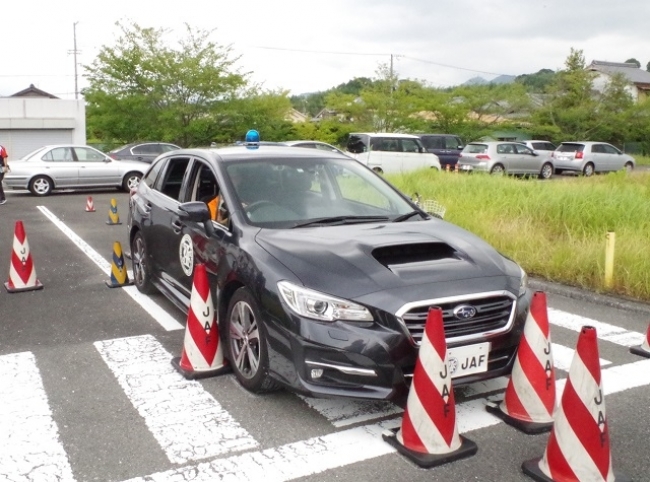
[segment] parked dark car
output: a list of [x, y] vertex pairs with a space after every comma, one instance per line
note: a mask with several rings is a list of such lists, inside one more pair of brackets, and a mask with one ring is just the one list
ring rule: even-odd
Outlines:
[[[310, 396], [343, 396], [372, 399], [393, 399], [407, 395], [429, 307], [441, 307], [457, 385], [510, 373], [531, 300], [525, 273], [518, 265], [469, 232], [425, 213], [376, 173], [355, 160], [333, 152], [292, 147], [247, 145], [214, 149], [186, 149], [165, 154], [155, 161], [129, 200], [128, 229], [135, 284], [143, 294], [159, 290], [186, 313], [190, 304], [194, 265], [205, 264], [217, 306], [221, 340], [238, 381], [246, 388], [257, 393], [283, 386]], [[212, 220], [206, 201], [220, 195], [219, 222]]]
[[116, 160], [136, 160], [150, 163], [162, 153], [180, 149], [180, 147], [171, 143], [157, 142], [141, 142], [139, 143], [131, 143], [112, 150], [108, 153], [110, 157]]
[[420, 139], [427, 151], [437, 155], [444, 170], [448, 166], [453, 170], [457, 163], [464, 145], [460, 137], [455, 135], [445, 134], [416, 134]]

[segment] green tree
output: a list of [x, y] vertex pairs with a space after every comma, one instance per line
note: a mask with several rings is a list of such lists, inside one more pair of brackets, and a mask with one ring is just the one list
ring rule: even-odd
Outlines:
[[114, 46], [103, 46], [95, 60], [85, 68], [89, 84], [84, 94], [87, 103], [88, 129], [91, 137], [126, 142], [148, 139], [171, 141], [186, 146], [205, 144], [219, 135], [221, 125], [215, 119], [237, 92], [247, 84], [246, 77], [235, 70], [234, 65], [238, 58], [232, 58], [230, 49], [210, 40], [211, 31], [195, 30], [186, 24], [186, 36], [169, 48], [165, 41], [166, 30], [161, 29], [143, 28], [136, 24], [124, 25], [117, 22], [121, 35]]
[[635, 58], [631, 58], [627, 60], [626, 59], [625, 63], [633, 63], [639, 68], [641, 67], [641, 63], [636, 59]]

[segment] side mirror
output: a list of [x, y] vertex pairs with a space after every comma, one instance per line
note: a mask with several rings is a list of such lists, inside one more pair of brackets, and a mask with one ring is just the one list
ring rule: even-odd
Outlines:
[[459, 150], [465, 149], [463, 148], [466, 146], [461, 145], [460, 145], [456, 148]]
[[539, 156], [539, 153], [535, 152], [537, 151], [533, 151], [530, 153], [534, 156]]
[[106, 157], [106, 159], [105, 157], [103, 161], [104, 163], [108, 163], [112, 162], [112, 159], [110, 157]]
[[181, 204], [179, 208], [180, 210], [179, 217], [181, 221], [203, 223], [205, 230], [209, 238], [216, 232], [212, 224], [211, 215], [208, 207], [204, 202], [196, 201]]

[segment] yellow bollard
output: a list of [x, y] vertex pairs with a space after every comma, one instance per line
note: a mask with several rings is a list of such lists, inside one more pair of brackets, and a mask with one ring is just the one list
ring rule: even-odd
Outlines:
[[606, 238], [606, 247], [605, 270], [605, 287], [611, 288], [613, 283], [614, 264], [615, 244], [615, 232], [608, 232]]
[[108, 219], [106, 223], [108, 225], [120, 225], [122, 224], [119, 219], [117, 204], [115, 198], [111, 199], [110, 207], [108, 215]]

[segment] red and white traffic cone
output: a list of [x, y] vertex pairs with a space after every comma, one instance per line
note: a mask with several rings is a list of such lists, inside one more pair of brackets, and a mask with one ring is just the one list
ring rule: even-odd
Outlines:
[[181, 356], [173, 359], [172, 364], [187, 379], [203, 378], [218, 375], [230, 370], [223, 354], [222, 344], [219, 338], [219, 329], [215, 310], [209, 286], [205, 265], [199, 264], [195, 268], [190, 304], [185, 333], [183, 350]]
[[459, 435], [456, 421], [455, 400], [448, 363], [448, 354], [444, 332], [442, 313], [441, 308], [430, 308], [427, 318], [405, 411], [400, 429], [384, 433], [383, 438], [399, 452], [421, 467], [432, 467], [474, 455], [478, 451], [475, 443]]
[[631, 347], [630, 350], [631, 353], [645, 357], [650, 359], [650, 324], [647, 331], [646, 336], [642, 344], [638, 347]]
[[88, 212], [96, 212], [96, 209], [95, 211], [93, 200], [91, 196], [88, 196], [85, 211]]
[[498, 403], [488, 402], [486, 406], [487, 411], [496, 415], [510, 425], [528, 434], [542, 433], [551, 429], [553, 424], [553, 413], [556, 401], [555, 378], [553, 363], [546, 297], [544, 292], [539, 291], [534, 293], [510, 379], [502, 402]]
[[596, 331], [595, 327], [585, 326], [581, 330], [565, 387], [560, 403], [554, 415], [554, 423], [543, 458], [526, 461], [522, 465], [522, 469], [525, 474], [540, 482], [580, 482], [587, 481], [610, 482], [622, 482], [631, 480], [620, 474], [613, 473], [605, 406], [605, 399], [602, 386]]
[[4, 285], [8, 292], [12, 293], [42, 289], [43, 285], [36, 277], [36, 272], [31, 255], [27, 238], [22, 221], [16, 221], [13, 242], [13, 250], [12, 254], [8, 281]]

